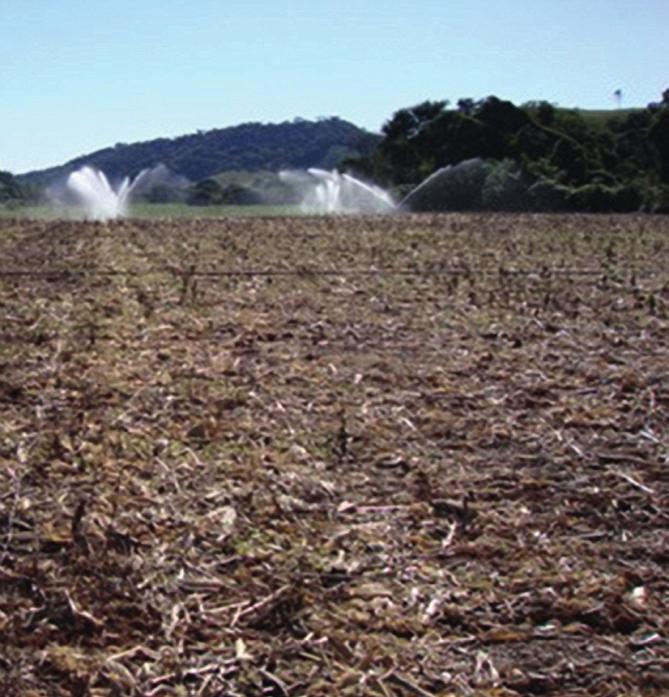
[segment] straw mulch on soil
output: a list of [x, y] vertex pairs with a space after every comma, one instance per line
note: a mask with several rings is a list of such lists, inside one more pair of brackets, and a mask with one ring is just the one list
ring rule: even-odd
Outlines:
[[2, 221], [0, 232], [0, 691], [4, 696], [331, 695], [660, 695], [669, 693], [669, 219], [648, 217], [419, 216], [93, 223]]

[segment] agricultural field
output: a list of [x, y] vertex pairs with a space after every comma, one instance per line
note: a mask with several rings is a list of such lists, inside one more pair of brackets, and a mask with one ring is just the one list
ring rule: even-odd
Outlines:
[[127, 220], [104, 224], [6, 218], [0, 222], [0, 691], [5, 697], [246, 695], [291, 696], [667, 695], [669, 687], [669, 218], [642, 216], [399, 215], [386, 217], [305, 217]]
[[[130, 213], [132, 218], [188, 218], [232, 216], [254, 217], [262, 216], [298, 215], [299, 211], [297, 206], [263, 205], [226, 205], [194, 206], [183, 203], [147, 203], [137, 202], [130, 204]], [[72, 219], [80, 219], [86, 217], [86, 211], [73, 209], [72, 207], [61, 208], [47, 203], [31, 205], [0, 205], [0, 222], [4, 219], [30, 219], [55, 220], [65, 217]]]

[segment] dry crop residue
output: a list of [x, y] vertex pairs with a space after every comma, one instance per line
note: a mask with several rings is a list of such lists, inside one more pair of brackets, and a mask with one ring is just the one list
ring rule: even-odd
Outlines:
[[4, 221], [0, 224], [0, 691], [5, 696], [138, 695], [661, 695], [669, 691], [669, 418], [669, 220], [660, 217], [512, 216], [296, 218], [95, 223]]

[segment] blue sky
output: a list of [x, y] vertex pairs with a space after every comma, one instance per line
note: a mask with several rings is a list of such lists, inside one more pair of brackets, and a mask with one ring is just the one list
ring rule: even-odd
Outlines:
[[380, 2], [305, 0], [0, 0], [0, 168], [17, 172], [54, 165], [104, 146], [254, 121], [268, 122], [336, 115], [377, 131], [395, 110], [428, 99], [480, 98], [492, 94], [520, 103], [532, 99], [546, 99], [564, 106], [612, 108], [612, 91], [622, 88], [625, 106], [645, 106], [669, 86], [669, 52], [666, 47], [669, 0], [384, 0]]

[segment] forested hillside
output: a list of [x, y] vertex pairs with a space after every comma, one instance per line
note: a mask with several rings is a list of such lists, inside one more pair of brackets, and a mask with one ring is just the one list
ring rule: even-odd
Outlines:
[[[560, 109], [546, 102], [531, 102], [520, 107], [492, 96], [482, 100], [462, 99], [451, 109], [446, 101], [429, 101], [397, 111], [382, 128], [383, 139], [372, 155], [348, 161], [348, 165], [369, 178], [402, 191], [408, 191], [440, 168], [477, 159], [478, 166], [457, 170], [457, 180], [449, 183], [450, 196], [442, 186], [438, 200], [430, 200], [429, 205], [448, 210], [463, 208], [508, 210], [545, 209], [600, 211], [669, 211], [669, 93], [668, 89], [660, 100], [644, 109], [591, 113]], [[461, 188], [474, 186], [479, 190], [463, 192]]]
[[669, 90], [647, 108], [591, 112], [558, 108], [547, 102], [537, 101], [518, 106], [493, 96], [477, 101], [461, 98], [453, 108], [447, 101], [428, 101], [396, 111], [383, 127], [379, 137], [337, 117], [312, 121], [299, 119], [279, 124], [252, 123], [172, 138], [163, 138], [128, 145], [120, 144], [75, 159], [63, 165], [13, 178], [8, 173], [0, 183], [0, 201], [33, 196], [36, 190], [63, 180], [68, 173], [85, 164], [100, 168], [113, 180], [162, 164], [181, 181], [191, 180], [193, 187], [160, 185], [143, 194], [147, 201], [185, 200], [198, 205], [209, 203], [286, 203], [292, 195], [274, 174], [281, 169], [316, 167], [347, 170], [392, 190], [398, 201], [437, 171], [436, 184], [408, 197], [410, 210], [493, 210], [508, 211], [669, 212]]
[[225, 171], [234, 170], [250, 171], [310, 167], [335, 168], [344, 158], [368, 155], [378, 142], [379, 137], [337, 117], [313, 121], [299, 119], [277, 124], [250, 123], [172, 138], [163, 138], [131, 144], [120, 144], [78, 157], [63, 165], [22, 175], [20, 180], [45, 186], [85, 164], [97, 167], [113, 179], [135, 174], [144, 169], [163, 164], [173, 172], [186, 177], [192, 181], [198, 181]]
[[0, 202], [2, 202], [20, 199], [25, 195], [19, 183], [16, 179], [10, 172], [0, 171]]

